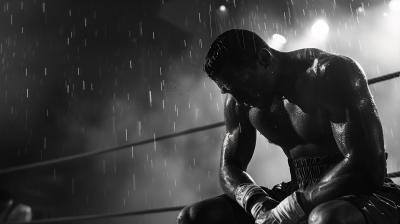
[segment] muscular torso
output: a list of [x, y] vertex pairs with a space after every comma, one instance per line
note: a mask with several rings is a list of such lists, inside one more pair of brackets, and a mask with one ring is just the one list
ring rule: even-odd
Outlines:
[[318, 114], [313, 116], [304, 112], [296, 105], [291, 103], [285, 99], [274, 99], [273, 111], [263, 111], [256, 108], [250, 109], [249, 114], [250, 121], [255, 128], [272, 143], [281, 147], [288, 158], [295, 158], [313, 156], [319, 156], [340, 153], [332, 133], [328, 114], [318, 108]]
[[[280, 96], [276, 96], [270, 109], [268, 110], [261, 110], [257, 108], [248, 108], [248, 116], [251, 123], [268, 141], [281, 147], [288, 158], [295, 158], [313, 156], [319, 156], [340, 153], [332, 133], [329, 113], [320, 106], [319, 102], [324, 100], [324, 96], [319, 93], [320, 78], [324, 75], [326, 66], [329, 66], [330, 59], [336, 56], [314, 49], [308, 49], [295, 52], [295, 57], [300, 58], [304, 64], [299, 66], [299, 77], [295, 84], [294, 90], [285, 99]], [[291, 95], [296, 97], [290, 98]]]
[[[285, 91], [280, 84], [283, 96], [276, 94], [270, 107], [270, 101], [258, 104], [261, 109], [248, 107], [244, 97], [243, 104], [236, 104], [235, 96], [238, 92], [233, 91], [227, 97], [224, 109], [227, 132], [224, 139], [222, 150], [220, 175], [222, 188], [231, 198], [235, 198], [234, 191], [239, 184], [254, 182], [245, 171], [253, 155], [256, 139], [256, 129], [272, 143], [281, 147], [288, 158], [313, 157], [334, 154], [342, 154], [345, 158], [322, 178], [319, 182], [305, 190], [302, 194], [302, 204], [308, 213], [315, 207], [320, 204], [348, 194], [368, 194], [382, 186], [385, 172], [385, 160], [383, 136], [382, 128], [376, 108], [368, 88], [366, 77], [360, 66], [353, 60], [344, 56], [331, 54], [315, 49], [303, 49], [295, 52], [288, 52], [289, 58], [287, 63], [281, 66], [294, 66], [287, 71], [295, 73], [296, 80], [288, 81]], [[261, 85], [256, 85], [259, 90]]]

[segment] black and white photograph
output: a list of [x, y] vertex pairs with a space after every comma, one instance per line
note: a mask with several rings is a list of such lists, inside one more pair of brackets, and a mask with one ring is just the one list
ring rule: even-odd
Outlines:
[[0, 0], [0, 223], [65, 224], [330, 224], [400, 224], [400, 0]]

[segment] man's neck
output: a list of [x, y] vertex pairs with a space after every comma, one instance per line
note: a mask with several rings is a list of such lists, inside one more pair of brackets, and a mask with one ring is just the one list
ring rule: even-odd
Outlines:
[[280, 52], [272, 49], [273, 61], [273, 65], [276, 70], [277, 74], [276, 93], [276, 95], [282, 95], [284, 98], [286, 94], [287, 94], [293, 90], [294, 86], [295, 83], [297, 79], [298, 73], [296, 70], [296, 63], [295, 59], [291, 58], [289, 53], [285, 52]]

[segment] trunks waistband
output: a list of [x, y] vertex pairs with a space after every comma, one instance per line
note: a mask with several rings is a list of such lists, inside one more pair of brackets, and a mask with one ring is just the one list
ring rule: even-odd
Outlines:
[[311, 186], [318, 182], [324, 175], [345, 157], [341, 154], [335, 154], [326, 156], [318, 157], [307, 157], [295, 159], [288, 159], [289, 169], [290, 167], [291, 179], [292, 181], [297, 183], [299, 187], [304, 187]]

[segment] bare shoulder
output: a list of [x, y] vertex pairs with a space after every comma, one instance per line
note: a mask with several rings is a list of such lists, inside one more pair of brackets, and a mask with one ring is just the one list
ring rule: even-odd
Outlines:
[[325, 70], [322, 75], [323, 85], [329, 88], [326, 90], [333, 91], [339, 91], [334, 93], [343, 96], [347, 95], [347, 94], [356, 92], [360, 94], [367, 94], [368, 85], [365, 73], [360, 65], [355, 60], [345, 56], [339, 55], [329, 55], [329, 62], [322, 68]]
[[361, 66], [354, 60], [348, 57], [340, 55], [329, 54], [328, 56], [321, 58], [321, 64], [319, 65], [320, 73], [320, 78], [317, 84], [319, 98], [318, 103], [324, 108], [335, 114], [340, 118], [345, 117], [344, 110], [350, 104], [358, 103], [363, 100], [373, 100], [369, 91], [366, 76]]
[[303, 48], [291, 52], [289, 53], [292, 57], [297, 59], [298, 60], [302, 60], [306, 61], [311, 59], [312, 60], [315, 58], [319, 57], [322, 54], [326, 54], [327, 52], [317, 48]]
[[[341, 83], [348, 81], [352, 82], [353, 81], [357, 80], [358, 81], [362, 81], [362, 80], [366, 81], [366, 77], [364, 72], [362, 69], [361, 65], [351, 58], [346, 56], [334, 54], [327, 54], [329, 55], [325, 58], [328, 58], [328, 63], [325, 67], [326, 71], [325, 74], [326, 74], [325, 78], [332, 79], [339, 81]], [[333, 83], [331, 84], [335, 84], [337, 83]]]

